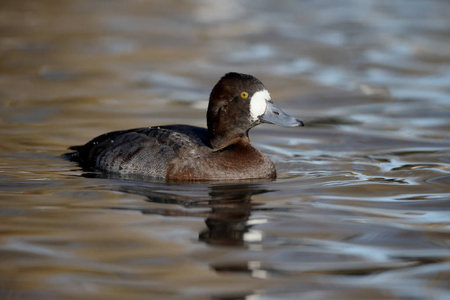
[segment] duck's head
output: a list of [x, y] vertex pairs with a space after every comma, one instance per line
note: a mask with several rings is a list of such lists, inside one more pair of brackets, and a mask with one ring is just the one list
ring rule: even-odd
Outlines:
[[303, 122], [287, 114], [274, 104], [267, 89], [261, 81], [250, 75], [235, 73], [228, 73], [220, 79], [211, 92], [207, 114], [207, 124], [211, 139], [211, 143], [214, 149], [221, 149], [229, 145], [237, 138], [248, 138], [248, 131], [252, 128], [262, 123], [269, 123], [285, 127], [291, 127], [304, 126]]

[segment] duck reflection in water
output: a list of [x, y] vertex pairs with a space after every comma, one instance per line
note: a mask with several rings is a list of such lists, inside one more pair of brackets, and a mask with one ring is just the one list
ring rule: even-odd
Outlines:
[[144, 214], [154, 214], [166, 216], [174, 216], [205, 217], [206, 229], [199, 233], [199, 240], [212, 245], [243, 246], [246, 243], [244, 237], [251, 226], [248, 222], [250, 216], [255, 207], [261, 205], [250, 200], [253, 195], [261, 194], [272, 191], [253, 183], [251, 184], [219, 185], [215, 185], [207, 187], [201, 187], [196, 191], [195, 195], [187, 195], [175, 187], [165, 186], [139, 185], [128, 184], [113, 187], [113, 189], [123, 192], [145, 196], [148, 202], [170, 204], [192, 209], [192, 211], [189, 211], [172, 208], [163, 209], [159, 208], [144, 208], [140, 209], [121, 207], [114, 209], [137, 210]]

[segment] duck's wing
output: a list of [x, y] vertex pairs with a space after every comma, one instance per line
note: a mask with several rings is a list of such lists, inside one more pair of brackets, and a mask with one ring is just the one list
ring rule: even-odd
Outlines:
[[148, 176], [163, 178], [166, 174], [168, 163], [174, 158], [180, 156], [182, 151], [189, 151], [193, 149], [206, 148], [210, 148], [207, 130], [205, 128], [183, 125], [172, 125], [168, 126], [152, 127], [110, 132], [99, 136], [82, 146], [76, 146], [69, 148], [76, 151], [69, 154], [71, 160], [79, 162], [82, 167], [86, 169], [98, 169], [110, 172], [126, 174], [138, 174]]

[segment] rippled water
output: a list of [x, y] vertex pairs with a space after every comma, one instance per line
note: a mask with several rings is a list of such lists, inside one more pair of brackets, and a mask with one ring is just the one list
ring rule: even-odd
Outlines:
[[[440, 299], [450, 299], [450, 33], [450, 2], [434, 0], [394, 1], [256, 1], [72, 1], [3, 1], [0, 13], [0, 121], [2, 142], [0, 146], [0, 299]], [[212, 86], [228, 70], [253, 74], [265, 83], [278, 105], [306, 122], [305, 128], [291, 129], [262, 126], [251, 131], [252, 142], [275, 162], [280, 176], [276, 182], [171, 185], [114, 178], [102, 178], [83, 173], [78, 166], [59, 157], [71, 145], [82, 144], [98, 134], [119, 129], [177, 123], [205, 126], [206, 101]]]

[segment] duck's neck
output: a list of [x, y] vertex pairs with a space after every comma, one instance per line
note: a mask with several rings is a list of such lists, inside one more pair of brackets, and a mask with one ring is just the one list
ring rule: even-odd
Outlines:
[[227, 147], [231, 145], [239, 143], [242, 144], [248, 144], [250, 143], [248, 135], [248, 132], [243, 133], [241, 132], [227, 132], [227, 134], [218, 134], [220, 133], [209, 131], [210, 136], [210, 140], [214, 151], [218, 151]]

